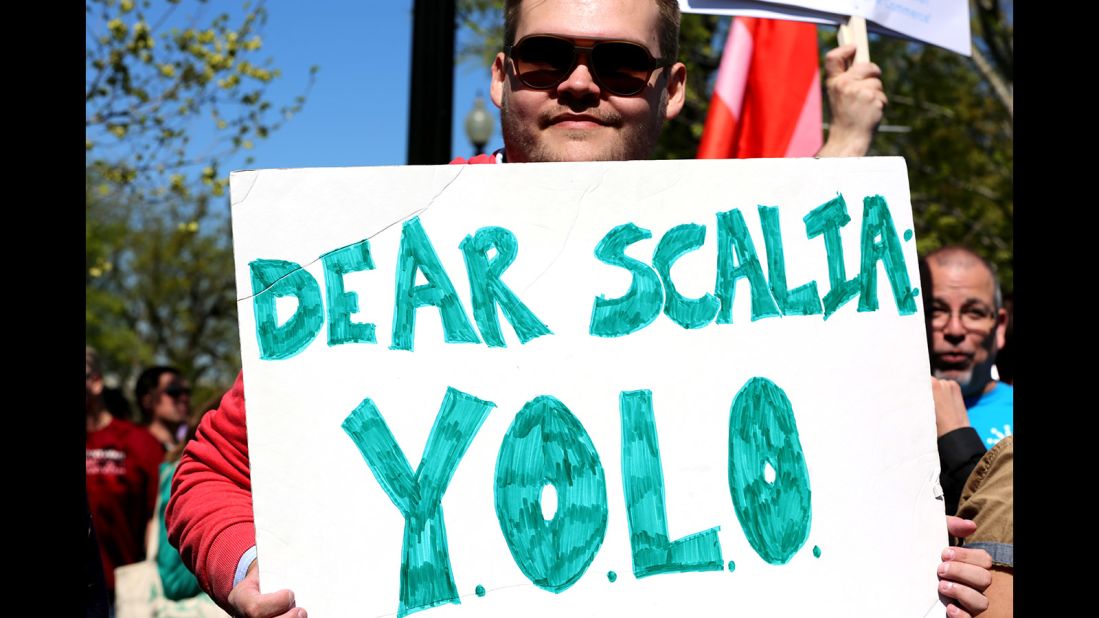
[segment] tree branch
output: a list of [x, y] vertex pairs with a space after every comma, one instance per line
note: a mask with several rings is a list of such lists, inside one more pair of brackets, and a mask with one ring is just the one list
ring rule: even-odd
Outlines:
[[1013, 122], [1013, 95], [1011, 85], [1006, 83], [1003, 79], [994, 69], [977, 46], [972, 46], [972, 58], [978, 69], [992, 87], [998, 98], [1007, 110]]

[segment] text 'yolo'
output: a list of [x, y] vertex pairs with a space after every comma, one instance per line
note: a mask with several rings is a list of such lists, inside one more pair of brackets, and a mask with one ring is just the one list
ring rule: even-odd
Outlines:
[[[609, 516], [603, 464], [586, 429], [561, 400], [544, 394], [527, 402], [514, 418], [499, 447], [494, 476], [494, 503], [499, 525], [512, 556], [522, 573], [537, 587], [557, 594], [569, 588], [585, 573], [603, 543]], [[398, 616], [448, 603], [460, 603], [448, 550], [442, 499], [460, 461], [495, 404], [448, 387], [415, 472], [371, 398], [366, 399], [341, 423], [387, 495], [404, 518]], [[759, 556], [771, 564], [785, 564], [807, 541], [811, 520], [811, 497], [809, 477], [791, 404], [784, 390], [766, 378], [751, 378], [734, 397], [730, 408], [728, 443], [728, 484], [733, 508], [747, 540]], [[722, 570], [724, 563], [716, 526], [675, 540], [669, 539], [663, 473], [650, 390], [620, 392], [622, 484], [630, 536], [633, 572], [638, 578], [659, 574]], [[545, 519], [541, 502], [547, 484], [556, 490], [557, 508], [552, 519]], [[774, 470], [774, 480], [766, 479], [765, 468]]]

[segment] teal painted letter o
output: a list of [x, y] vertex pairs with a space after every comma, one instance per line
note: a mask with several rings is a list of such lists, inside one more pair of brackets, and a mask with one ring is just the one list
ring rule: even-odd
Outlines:
[[[505, 435], [498, 456], [495, 477], [495, 508], [502, 531], [514, 559], [522, 572], [537, 586], [555, 593], [563, 592], [580, 578], [592, 562], [605, 536], [608, 514], [604, 471], [590, 437], [581, 424], [562, 402], [551, 396], [540, 396], [527, 403], [517, 415]], [[541, 504], [543, 489], [548, 483], [553, 485], [557, 495], [557, 509], [553, 519], [545, 520]]]
[[[808, 473], [791, 404], [784, 390], [766, 378], [756, 377], [749, 380], [736, 395], [731, 406], [729, 437], [729, 485], [735, 512], [745, 536], [758, 555], [770, 564], [785, 564], [802, 547], [808, 538], [811, 522], [811, 494]], [[774, 471], [773, 483], [766, 479], [766, 467], [768, 463]]]

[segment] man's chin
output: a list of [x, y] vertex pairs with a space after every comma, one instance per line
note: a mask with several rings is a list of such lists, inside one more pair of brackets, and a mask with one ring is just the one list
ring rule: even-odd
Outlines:
[[545, 144], [542, 150], [542, 160], [561, 162], [581, 162], [622, 160], [626, 157], [619, 149], [607, 146], [613, 141], [605, 138], [599, 139], [598, 132], [585, 133], [573, 136], [570, 132], [562, 137], [566, 138]]
[[972, 370], [952, 370], [936, 369], [932, 371], [935, 378], [953, 381], [959, 384], [963, 392], [964, 392], [972, 381]]

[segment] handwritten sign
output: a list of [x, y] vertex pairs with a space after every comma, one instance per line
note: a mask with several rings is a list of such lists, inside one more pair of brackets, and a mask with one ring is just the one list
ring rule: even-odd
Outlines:
[[695, 614], [844, 615], [863, 607], [900, 616], [922, 616], [937, 603], [935, 571], [945, 536], [923, 320], [906, 169], [899, 157], [403, 167], [245, 171], [231, 176], [232, 209], [257, 542], [264, 591], [290, 587], [312, 616], [461, 615], [599, 616]]
[[785, 0], [778, 2], [763, 0], [679, 0], [682, 12], [748, 16], [838, 25], [845, 23], [850, 16], [860, 16], [867, 19], [869, 31], [926, 42], [967, 56], [971, 55], [971, 36], [969, 26], [969, 3], [965, 0]]

